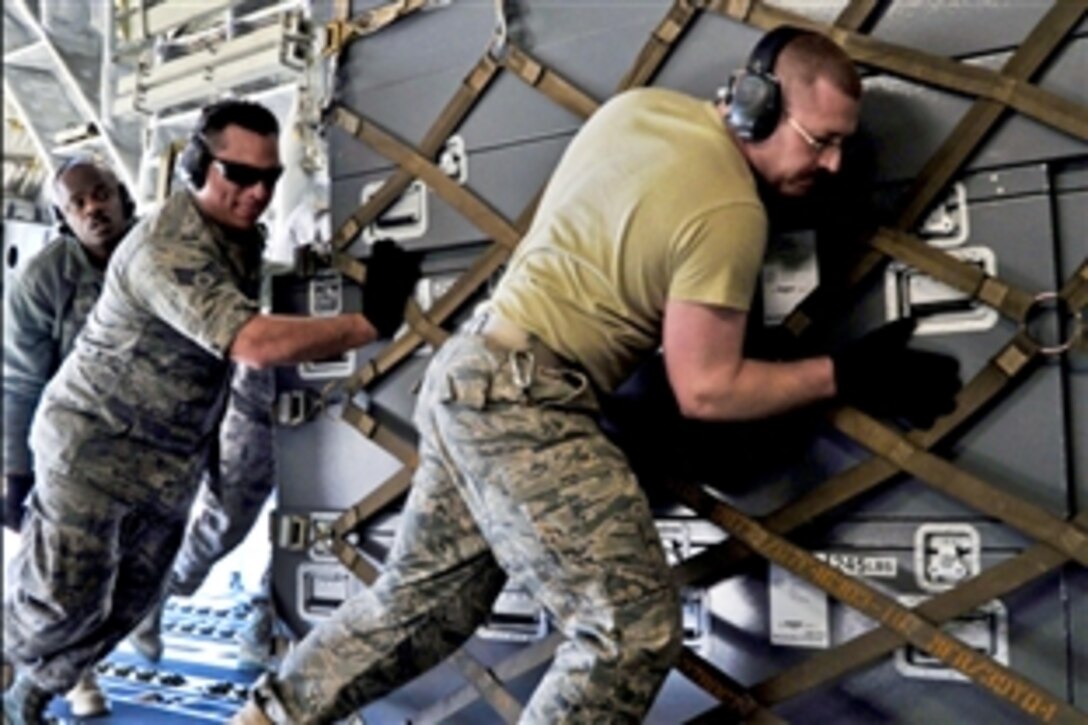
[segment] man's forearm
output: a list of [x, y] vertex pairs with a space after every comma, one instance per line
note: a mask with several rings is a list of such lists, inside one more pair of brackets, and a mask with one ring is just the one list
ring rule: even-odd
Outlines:
[[287, 365], [337, 356], [348, 350], [363, 346], [376, 339], [376, 331], [361, 314], [344, 314], [320, 318], [280, 315], [257, 315], [242, 327], [231, 347], [230, 354], [232, 360], [258, 368], [276, 365]]
[[686, 416], [706, 420], [745, 420], [763, 418], [786, 412], [831, 398], [835, 393], [833, 362], [827, 356], [791, 362], [770, 362], [748, 359], [743, 360], [735, 370], [722, 370], [719, 376], [708, 377], [694, 405], [683, 411]]

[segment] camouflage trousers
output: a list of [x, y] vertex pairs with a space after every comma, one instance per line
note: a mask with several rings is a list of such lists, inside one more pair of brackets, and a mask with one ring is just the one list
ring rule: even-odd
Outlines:
[[233, 374], [228, 405], [219, 429], [217, 455], [212, 455], [198, 497], [195, 513], [190, 520], [182, 545], [175, 560], [170, 585], [170, 593], [187, 596], [193, 594], [204, 582], [213, 566], [243, 541], [255, 523], [274, 487], [273, 433], [271, 415], [274, 395], [273, 370], [259, 370], [238, 365]]
[[487, 614], [507, 578], [536, 598], [567, 638], [524, 711], [521, 722], [638, 722], [643, 717], [678, 654], [682, 638], [679, 602], [647, 501], [621, 452], [605, 439], [596, 422], [597, 403], [584, 375], [574, 370], [536, 366], [531, 354], [494, 351], [479, 336], [460, 334], [449, 339], [430, 364], [416, 412], [421, 458], [384, 571], [371, 589], [349, 600], [301, 641], [278, 671], [255, 689], [254, 698], [275, 722], [328, 723], [381, 696], [446, 658], [470, 637]]
[[17, 553], [10, 563], [3, 622], [5, 658], [44, 689], [57, 693], [71, 689], [81, 674], [113, 649], [162, 596], [171, 562], [181, 539], [184, 523], [184, 511], [173, 514], [116, 500], [82, 481], [48, 474], [39, 476], [31, 495]]

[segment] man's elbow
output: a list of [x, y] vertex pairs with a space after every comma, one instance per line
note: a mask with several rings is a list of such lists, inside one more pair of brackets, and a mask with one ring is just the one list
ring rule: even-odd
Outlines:
[[245, 328], [236, 336], [229, 350], [229, 356], [232, 361], [256, 369], [265, 369], [272, 366], [275, 362], [268, 346], [257, 336], [247, 334]]
[[679, 410], [683, 417], [696, 420], [709, 420], [720, 418], [720, 407], [717, 398], [709, 388], [702, 386], [687, 384], [680, 386], [674, 390]]

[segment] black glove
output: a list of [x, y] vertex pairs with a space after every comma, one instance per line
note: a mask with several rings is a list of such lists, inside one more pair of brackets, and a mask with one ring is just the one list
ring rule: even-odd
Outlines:
[[911, 349], [906, 346], [915, 328], [915, 319], [904, 318], [880, 327], [848, 345], [833, 356], [835, 380], [839, 395], [843, 400], [877, 417], [905, 417], [914, 427], [927, 428], [932, 426], [937, 417], [952, 412], [955, 407], [954, 397], [961, 387], [958, 360], [948, 355]]
[[374, 243], [371, 254], [366, 264], [367, 268], [366, 280], [363, 290], [363, 314], [383, 338], [392, 337], [402, 324], [406, 304], [420, 276], [420, 255], [408, 253], [390, 240], [380, 240]]
[[25, 511], [24, 507], [25, 501], [34, 485], [34, 475], [26, 473], [7, 473], [4, 477], [3, 504], [3, 525], [16, 533], [20, 530]]

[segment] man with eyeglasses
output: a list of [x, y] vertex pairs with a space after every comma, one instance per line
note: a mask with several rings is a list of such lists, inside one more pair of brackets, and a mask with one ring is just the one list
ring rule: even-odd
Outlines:
[[45, 389], [31, 429], [36, 476], [18, 550], [10, 566], [3, 621], [5, 660], [16, 665], [16, 680], [4, 695], [5, 723], [39, 723], [52, 694], [69, 690], [86, 670], [108, 653], [161, 598], [224, 408], [232, 366], [239, 363], [257, 368], [328, 358], [395, 332], [418, 274], [418, 263], [401, 252], [386, 250], [383, 269], [371, 269], [373, 282], [364, 292], [364, 312], [316, 318], [261, 314], [257, 300], [263, 237], [256, 222], [270, 202], [280, 171], [277, 119], [262, 105], [228, 100], [205, 109], [183, 161], [190, 187], [176, 192], [134, 227], [112, 254], [102, 292], [67, 357]]
[[647, 499], [624, 456], [597, 425], [597, 392], [611, 392], [660, 347], [678, 404], [687, 417], [709, 420], [757, 419], [849, 392], [843, 376], [861, 365], [897, 369], [899, 356], [918, 366], [895, 386], [910, 389], [949, 384], [926, 412], [947, 410], [956, 374], [946, 360], [908, 356], [897, 339], [865, 346], [865, 353], [778, 362], [747, 359], [743, 351], [745, 324], [766, 243], [767, 215], [756, 180], [785, 195], [801, 195], [840, 164], [838, 140], [855, 132], [861, 85], [849, 57], [823, 36], [796, 31], [788, 37], [776, 36], [778, 63], [761, 61], [763, 74], [776, 73], [786, 111], [765, 104], [775, 87], [745, 87], [743, 115], [736, 99], [719, 105], [662, 88], [625, 91], [598, 109], [567, 147], [486, 310], [440, 348], [429, 365], [414, 415], [420, 438], [419, 463], [383, 573], [366, 592], [347, 601], [289, 652], [278, 672], [260, 681], [235, 723], [330, 723], [383, 696], [450, 655], [475, 632], [508, 578], [537, 601], [566, 639], [519, 718], [522, 723], [641, 722], [674, 661], [683, 640], [680, 603]]

